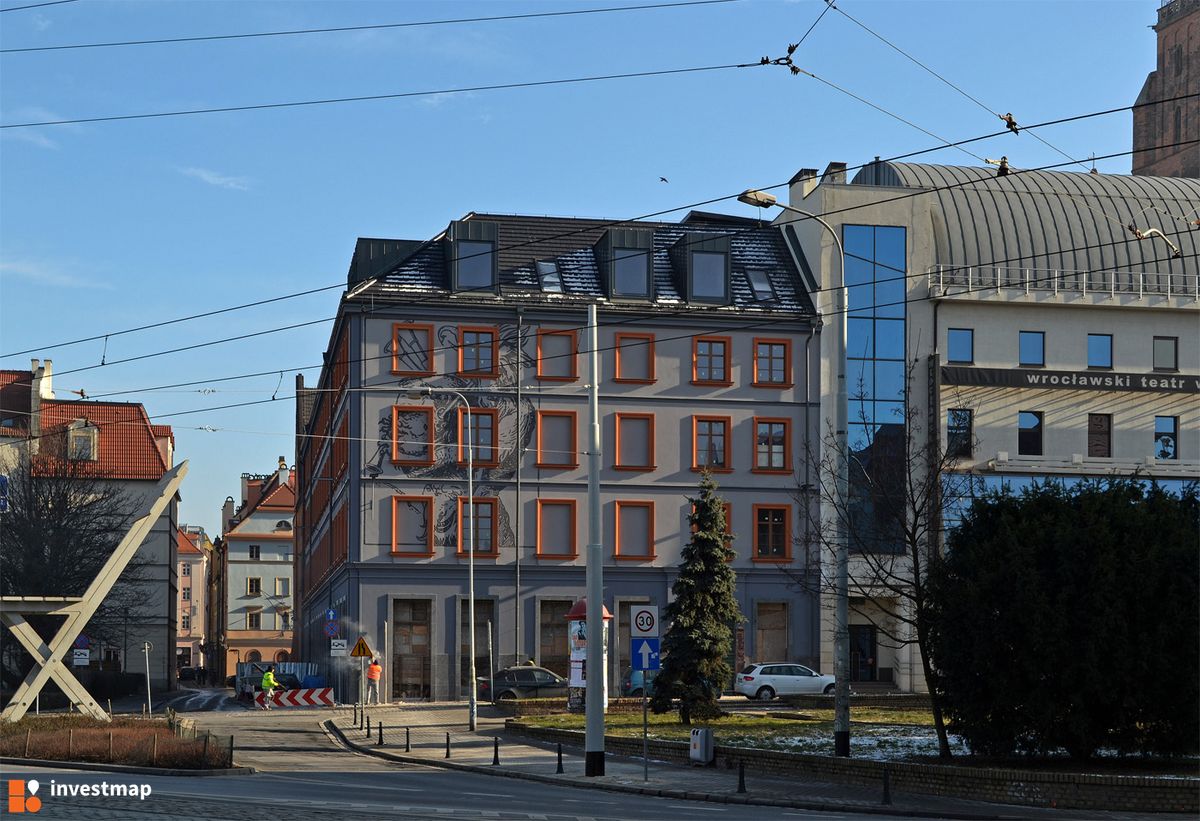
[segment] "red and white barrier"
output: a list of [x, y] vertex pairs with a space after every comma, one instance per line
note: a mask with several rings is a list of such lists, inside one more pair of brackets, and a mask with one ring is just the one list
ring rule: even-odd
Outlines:
[[[279, 707], [334, 707], [334, 694], [332, 688], [308, 688], [306, 689], [276, 690], [273, 694], [272, 705]], [[265, 695], [262, 691], [256, 694], [255, 701], [259, 707], [265, 707]]]

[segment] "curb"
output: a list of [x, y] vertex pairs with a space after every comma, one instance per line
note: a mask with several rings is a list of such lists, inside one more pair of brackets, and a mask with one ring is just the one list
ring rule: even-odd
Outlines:
[[398, 754], [363, 746], [349, 738], [331, 719], [326, 719], [321, 725], [327, 733], [336, 736], [345, 746], [357, 752], [396, 762], [470, 772], [497, 777], [513, 778], [561, 786], [721, 804], [766, 806], [832, 812], [843, 812], [909, 818], [953, 819], [957, 821], [999, 821], [1016, 816], [954, 812], [926, 811], [893, 807], [823, 802], [810, 802], [780, 799], [757, 798], [747, 795], [706, 793], [618, 784], [575, 781], [527, 772], [508, 771], [487, 766], [472, 765], [437, 759]]
[[251, 767], [235, 767], [223, 769], [171, 769], [90, 762], [83, 762], [31, 759], [8, 757], [0, 757], [0, 764], [11, 766], [48, 767], [94, 771], [165, 776], [186, 776], [205, 777], [231, 775], [254, 775], [257, 771]]

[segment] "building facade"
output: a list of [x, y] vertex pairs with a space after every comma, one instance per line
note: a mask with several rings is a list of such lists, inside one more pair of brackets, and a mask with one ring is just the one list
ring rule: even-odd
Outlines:
[[1200, 95], [1200, 36], [1200, 0], [1164, 0], [1160, 5], [1157, 22], [1153, 27], [1157, 36], [1156, 69], [1149, 74], [1136, 101], [1140, 107], [1133, 111], [1133, 175], [1200, 178]]
[[277, 470], [268, 474], [243, 474], [241, 478], [242, 503], [235, 508], [232, 498], [227, 499], [222, 515], [224, 530], [219, 551], [222, 564], [223, 614], [222, 637], [218, 644], [222, 648], [224, 668], [217, 675], [232, 675], [238, 662], [283, 662], [291, 659], [293, 636], [293, 522], [295, 503], [295, 475], [281, 456]]
[[177, 669], [187, 667], [208, 667], [206, 638], [207, 620], [207, 581], [212, 545], [202, 527], [183, 525], [177, 531], [177, 555], [178, 595], [176, 662]]
[[[68, 460], [80, 463], [81, 475], [93, 476], [134, 508], [148, 502], [159, 480], [174, 464], [174, 438], [170, 427], [151, 423], [142, 404], [57, 398], [53, 386], [53, 363], [34, 359], [30, 370], [0, 370], [0, 470], [28, 454], [65, 453]], [[89, 639], [91, 667], [142, 674], [148, 668], [152, 688], [171, 689], [175, 687], [178, 579], [177, 570], [177, 498], [171, 501], [135, 554], [126, 572], [122, 575], [82, 633]], [[142, 651], [145, 641], [153, 646], [147, 657]]]
[[356, 691], [356, 663], [329, 658], [327, 628], [352, 642], [361, 634], [385, 660], [384, 693], [394, 698], [464, 698], [469, 676], [467, 447], [473, 455], [477, 674], [529, 659], [565, 675], [568, 663], [566, 613], [584, 593], [588, 513], [587, 304], [599, 304], [600, 481], [605, 603], [613, 616], [608, 663], [611, 688], [629, 661], [629, 611], [635, 603], [668, 603], [682, 547], [689, 539], [689, 503], [704, 468], [714, 472], [726, 503], [744, 622], [731, 662], [780, 659], [815, 663], [818, 656], [817, 602], [802, 583], [816, 568], [802, 545], [806, 517], [797, 502], [803, 452], [818, 427], [815, 361], [819, 339], [806, 284], [775, 228], [735, 217], [693, 213], [679, 223], [645, 223], [470, 214], [429, 241], [359, 240], [320, 381], [299, 391], [297, 553], [300, 602], [298, 647], [304, 661], [322, 661], [339, 694]]
[[[944, 465], [945, 527], [980, 490], [1136, 473], [1175, 489], [1200, 477], [1200, 231], [1188, 227], [1187, 215], [1200, 207], [1200, 180], [1030, 171], [998, 177], [993, 169], [878, 162], [866, 165], [847, 183], [844, 164], [832, 163], [823, 175], [805, 168], [791, 181], [791, 205], [826, 216], [844, 244], [849, 400], [848, 439], [855, 458], [866, 459], [913, 422], [950, 461]], [[887, 680], [908, 691], [925, 688], [915, 646], [886, 639], [877, 625], [905, 607], [904, 599], [861, 589], [850, 618], [851, 678], [856, 682]], [[778, 220], [796, 253], [822, 274], [822, 312], [833, 325], [843, 320], [831, 298], [841, 287], [838, 251], [828, 230], [789, 212]], [[832, 332], [822, 340], [822, 415], [834, 414], [837, 352]], [[823, 601], [822, 666], [833, 666], [833, 599]], [[1128, 225], [1160, 230], [1168, 236], [1130, 231]]]

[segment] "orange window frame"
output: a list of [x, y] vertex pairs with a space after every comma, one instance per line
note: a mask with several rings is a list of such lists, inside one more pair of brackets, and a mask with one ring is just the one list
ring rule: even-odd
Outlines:
[[[613, 558], [617, 560], [634, 561], [641, 561], [652, 560], [656, 558], [654, 528], [654, 502], [638, 500], [616, 500], [614, 504], [614, 551]], [[640, 507], [648, 509], [647, 529], [647, 540], [648, 554], [622, 554], [620, 545], [621, 523], [621, 512], [623, 508], [632, 508]]]
[[[578, 443], [577, 412], [568, 410], [538, 410], [536, 421], [537, 428], [536, 451], [536, 467], [541, 468], [570, 469], [578, 467]], [[560, 417], [569, 418], [571, 429], [570, 452], [565, 454], [555, 453], [546, 453], [543, 449], [543, 419], [547, 417]]]
[[[613, 382], [633, 384], [652, 384], [657, 381], [655, 365], [655, 335], [651, 333], [619, 332], [614, 335], [614, 354], [615, 358]], [[640, 340], [646, 352], [647, 360], [647, 378], [642, 378], [627, 377], [622, 375], [622, 343], [627, 340]]]
[[[434, 464], [434, 448], [435, 430], [434, 407], [421, 405], [407, 406], [393, 405], [392, 410], [391, 438], [392, 442], [392, 464], [403, 466], [429, 466]], [[418, 459], [401, 459], [399, 451], [398, 430], [398, 421], [400, 413], [424, 413], [427, 419], [427, 430], [429, 439], [425, 444], [426, 454], [424, 458]]]
[[[725, 512], [726, 521], [725, 534], [733, 536], [732, 523], [732, 503], [728, 502], [724, 502], [722, 506]], [[693, 534], [697, 530], [695, 525], [691, 525], [690, 530]], [[696, 512], [694, 503], [690, 508], [691, 513]]]
[[[619, 412], [614, 415], [614, 460], [612, 466], [614, 470], [637, 472], [649, 472], [657, 469], [656, 454], [655, 413], [646, 413]], [[621, 453], [621, 425], [624, 420], [634, 420], [643, 419], [648, 421], [647, 463], [639, 465], [628, 465], [620, 463]]]
[[[714, 473], [728, 473], [733, 472], [732, 461], [733, 454], [732, 447], [732, 418], [728, 416], [694, 415], [692, 419], [692, 435], [691, 442], [692, 464], [691, 470], [697, 472], [708, 471]], [[701, 422], [722, 422], [725, 426], [725, 430], [723, 454], [724, 466], [720, 467], [707, 466], [699, 464], [698, 455], [698, 427]]]
[[[426, 558], [432, 556], [434, 552], [433, 548], [434, 496], [412, 496], [398, 495], [392, 497], [391, 556], [400, 557]], [[415, 551], [399, 550], [397, 546], [397, 525], [399, 520], [397, 511], [399, 506], [408, 502], [417, 502], [425, 504], [426, 547], [425, 551]]]
[[[538, 328], [536, 335], [536, 378], [541, 381], [564, 382], [578, 381], [578, 339], [575, 331], [567, 329], [553, 329], [549, 330]], [[547, 336], [566, 336], [570, 341], [570, 375], [566, 376], [547, 375], [543, 373], [543, 338]]]
[[[570, 560], [578, 558], [577, 539], [577, 502], [573, 499], [537, 499], [536, 504], [536, 540], [535, 557], [553, 560]], [[548, 506], [566, 506], [570, 508], [570, 517], [571, 525], [569, 547], [569, 553], [547, 553], [543, 551], [543, 531], [542, 527], [543, 509]]]
[[[493, 443], [490, 447], [491, 459], [481, 459], [477, 453], [473, 467], [489, 468], [498, 466], [500, 461], [499, 413], [497, 409], [482, 408], [472, 407], [470, 413], [474, 426], [476, 418], [490, 418], [493, 439]], [[457, 429], [458, 433], [457, 448], [457, 463], [461, 466], [467, 466], [467, 456], [465, 445], [472, 440], [466, 428], [467, 410], [459, 406], [457, 410]], [[486, 449], [481, 445], [478, 449], [481, 454]]]
[[[433, 325], [421, 323], [394, 323], [392, 327], [392, 345], [391, 374], [403, 376], [428, 376], [434, 374], [433, 361]], [[400, 330], [424, 332], [426, 341], [425, 348], [426, 367], [422, 370], [400, 370], [398, 343]]]
[[[492, 545], [490, 551], [479, 551], [475, 552], [475, 558], [498, 558], [499, 554], [498, 537], [498, 499], [494, 497], [472, 497], [476, 523], [479, 517], [479, 507], [489, 507], [492, 524]], [[457, 504], [458, 517], [457, 556], [462, 557], [469, 557], [469, 552], [464, 545], [466, 529], [464, 525], [467, 506], [467, 497], [458, 497]], [[475, 538], [478, 545], [478, 533], [476, 528]]]
[[[698, 336], [693, 338], [692, 351], [692, 375], [691, 384], [695, 385], [724, 387], [732, 385], [731, 375], [732, 371], [732, 339], [727, 336]], [[701, 343], [722, 343], [724, 347], [724, 361], [723, 378], [718, 380], [699, 378], [698, 364], [699, 348]]]
[[[753, 546], [752, 561], [762, 563], [789, 563], [792, 558], [792, 520], [791, 505], [783, 504], [754, 504], [752, 510], [753, 538], [752, 542]], [[765, 510], [781, 510], [785, 511], [784, 522], [784, 556], [760, 556], [758, 517], [759, 512]]]
[[[499, 377], [499, 329], [495, 326], [484, 326], [460, 325], [458, 329], [457, 348], [457, 375], [466, 378], [493, 379]], [[492, 369], [488, 371], [464, 371], [464, 357], [465, 335], [470, 332], [491, 334], [491, 355]]]
[[[781, 389], [793, 387], [794, 383], [792, 368], [792, 345], [790, 339], [782, 338], [767, 338], [755, 337], [753, 341], [753, 378], [752, 387]], [[759, 344], [783, 345], [784, 351], [784, 378], [782, 382], [774, 382], [766, 380], [760, 378], [759, 361]]]
[[[789, 474], [792, 470], [792, 431], [791, 420], [785, 417], [761, 417], [755, 416], [752, 421], [752, 447], [753, 457], [752, 472], [766, 474]], [[777, 424], [782, 424], [784, 428], [784, 464], [781, 468], [761, 467], [758, 462], [757, 428], [760, 423]]]

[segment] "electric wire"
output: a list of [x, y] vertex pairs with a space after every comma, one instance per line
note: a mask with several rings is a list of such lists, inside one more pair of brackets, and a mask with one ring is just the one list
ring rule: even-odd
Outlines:
[[[616, 12], [650, 10], [722, 4], [736, 2], [741, 0], [687, 0], [681, 2], [530, 13], [379, 24], [214, 35], [74, 44], [0, 49], [0, 54], [23, 53], [165, 44], [174, 44], [330, 33], [409, 28], [431, 26], [573, 16]], [[74, 0], [59, 0], [59, 2], [71, 2]]]
[[0, 13], [13, 11], [30, 9], [76, 2], [76, 0], [51, 0], [48, 2], [43, 2], [20, 6], [4, 8], [0, 8]]

